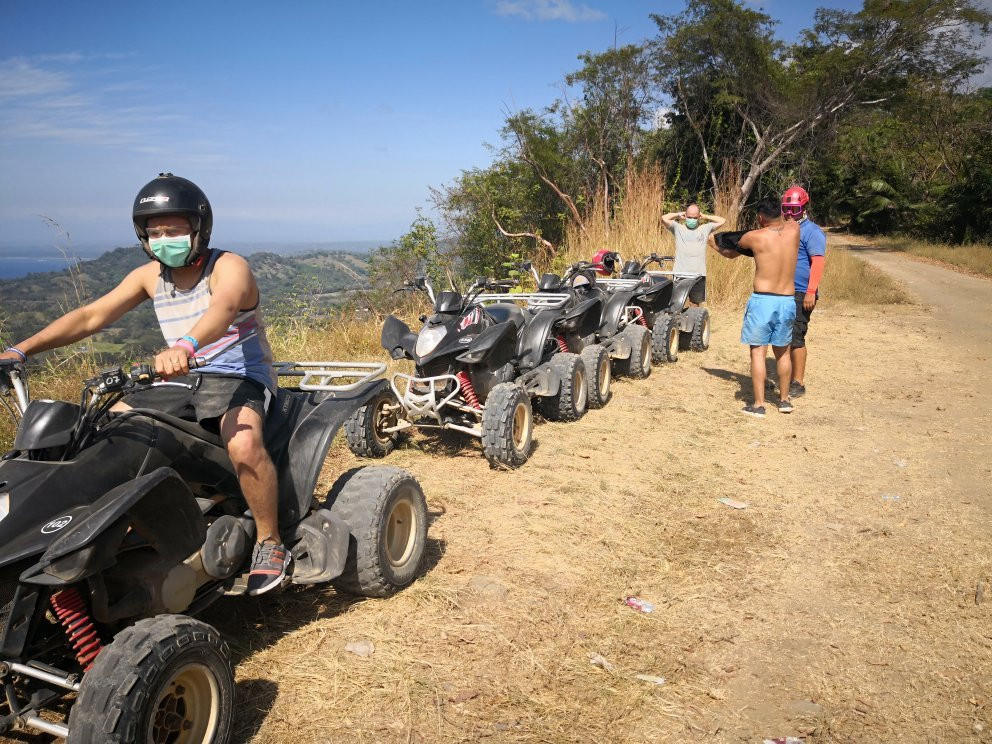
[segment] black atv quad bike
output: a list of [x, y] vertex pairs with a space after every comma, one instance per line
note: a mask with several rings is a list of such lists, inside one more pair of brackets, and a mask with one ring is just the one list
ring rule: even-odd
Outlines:
[[390, 380], [391, 390], [384, 390], [358, 409], [345, 425], [351, 450], [360, 456], [385, 457], [396, 445], [400, 432], [412, 428], [457, 430], [480, 438], [486, 459], [495, 467], [518, 467], [528, 460], [532, 448], [533, 426], [532, 395], [541, 400], [541, 410], [549, 419], [572, 420], [581, 416], [587, 405], [586, 370], [577, 354], [562, 355], [556, 343], [549, 349], [547, 338], [553, 326], [577, 321], [561, 309], [569, 298], [565, 295], [543, 296], [535, 300], [530, 313], [512, 300], [526, 300], [530, 295], [511, 295], [504, 293], [515, 281], [476, 280], [463, 296], [453, 289], [435, 294], [428, 277], [419, 277], [404, 288], [425, 291], [433, 305], [433, 314], [420, 317], [424, 325], [416, 335], [398, 317], [387, 317], [382, 332], [382, 345], [394, 359], [411, 359], [415, 364], [415, 375], [395, 373]]
[[[21, 416], [13, 448], [0, 462], [0, 735], [15, 729], [43, 731], [79, 744], [114, 742], [217, 744], [228, 741], [235, 702], [231, 658], [226, 644], [213, 627], [191, 617], [222, 595], [243, 593], [254, 541], [254, 525], [220, 437], [195, 423], [147, 408], [112, 414], [109, 407], [154, 380], [147, 364], [127, 374], [117, 367], [86, 381], [80, 404], [30, 398], [24, 366], [0, 361], [0, 402]], [[350, 413], [386, 388], [383, 365], [336, 363], [285, 363], [277, 366], [281, 375], [301, 378], [297, 387], [279, 389], [265, 421], [265, 442], [278, 471], [280, 535], [292, 555], [288, 580], [299, 585], [329, 582], [347, 592], [370, 597], [386, 597], [416, 579], [424, 556], [428, 517], [419, 483], [403, 469], [381, 467], [356, 470], [341, 476], [321, 503], [313, 498], [318, 476], [335, 433]], [[57, 709], [69, 712], [60, 722]]]
[[710, 318], [708, 309], [692, 306], [688, 299], [691, 290], [705, 282], [705, 277], [698, 275], [675, 274], [671, 271], [649, 270], [650, 265], [674, 261], [674, 257], [653, 253], [640, 260], [629, 260], [623, 263], [619, 280], [612, 280], [615, 284], [637, 281], [644, 285], [637, 304], [642, 307], [644, 320], [653, 331], [653, 359], [656, 363], [677, 361], [679, 350], [706, 351], [710, 342]]
[[[598, 264], [578, 262], [569, 267], [561, 278], [554, 274], [545, 274], [538, 281], [539, 291], [568, 291], [573, 298], [573, 303], [580, 303], [595, 297], [599, 303], [599, 318], [594, 328], [587, 334], [581, 328], [564, 335], [562, 340], [567, 348], [588, 355], [586, 363], [596, 369], [612, 364], [618, 374], [639, 378], [648, 377], [651, 369], [651, 332], [641, 320], [643, 313], [633, 302], [636, 297], [635, 287], [606, 289], [597, 275]], [[607, 376], [605, 387], [600, 379], [592, 380], [590, 387], [590, 400], [596, 400], [596, 408], [606, 404], [610, 397], [609, 380]]]

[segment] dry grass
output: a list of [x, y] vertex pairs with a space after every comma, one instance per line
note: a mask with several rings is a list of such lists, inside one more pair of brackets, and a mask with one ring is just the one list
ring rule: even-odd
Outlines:
[[919, 258], [930, 260], [982, 276], [992, 277], [992, 245], [979, 243], [960, 245], [941, 244], [908, 238], [881, 237], [872, 239], [872, 242], [883, 248], [898, 250]]
[[827, 255], [825, 270], [820, 292], [823, 298], [832, 302], [846, 302], [865, 305], [878, 305], [907, 303], [911, 301], [901, 286], [882, 271], [869, 264], [842, 247], [834, 245]]

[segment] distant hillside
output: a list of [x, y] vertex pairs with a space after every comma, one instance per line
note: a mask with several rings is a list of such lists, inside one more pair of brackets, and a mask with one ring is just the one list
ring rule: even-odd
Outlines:
[[[67, 271], [39, 273], [16, 279], [0, 280], [0, 330], [4, 342], [12, 343], [34, 333], [60, 314], [109, 291], [129, 272], [148, 260], [141, 250], [133, 246], [109, 251], [98, 258], [80, 263], [74, 277]], [[284, 257], [273, 253], [255, 253], [247, 257], [259, 284], [265, 315], [270, 318], [281, 315], [319, 314], [344, 302], [350, 292], [366, 287], [368, 266], [364, 256], [346, 252], [315, 252]], [[126, 350], [147, 351], [161, 348], [162, 340], [150, 301], [146, 302], [95, 338], [96, 349], [109, 352]]]

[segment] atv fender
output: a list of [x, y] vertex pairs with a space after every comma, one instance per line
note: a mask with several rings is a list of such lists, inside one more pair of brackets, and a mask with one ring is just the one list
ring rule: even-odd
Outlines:
[[279, 475], [279, 520], [282, 525], [292, 525], [310, 510], [318, 477], [332, 441], [338, 430], [352, 413], [383, 390], [389, 390], [389, 382], [384, 379], [378, 379], [348, 393], [332, 393], [323, 398], [300, 422], [290, 436], [288, 446], [282, 450], [287, 453], [276, 465]]
[[97, 573], [115, 563], [120, 543], [129, 529], [153, 548], [167, 566], [180, 563], [201, 547], [205, 538], [205, 526], [200, 509], [188, 486], [175, 471], [168, 467], [161, 467], [148, 474], [127, 482], [109, 491], [92, 505], [81, 519], [70, 526], [49, 547], [35, 566], [28, 569], [21, 575], [21, 580], [28, 583], [47, 585], [71, 584]]
[[566, 333], [574, 333], [580, 336], [586, 336], [599, 330], [602, 304], [601, 298], [597, 296], [583, 300], [565, 314], [556, 325], [556, 330]]
[[658, 312], [666, 310], [671, 306], [674, 289], [674, 285], [672, 281], [666, 278], [664, 281], [656, 281], [650, 284], [643, 285], [643, 288], [639, 288], [635, 296], [635, 302], [653, 312]]
[[532, 370], [540, 364], [543, 357], [546, 343], [550, 337], [555, 322], [561, 317], [558, 309], [544, 309], [538, 311], [524, 329], [518, 340], [517, 353], [520, 360], [519, 366], [523, 370]]
[[521, 386], [529, 396], [546, 397], [556, 395], [560, 389], [561, 381], [557, 372], [548, 361], [518, 378], [515, 382]]
[[635, 293], [631, 291], [619, 291], [611, 294], [603, 308], [599, 330], [601, 337], [610, 337], [617, 334], [624, 319], [626, 307], [633, 302]]
[[390, 315], [385, 319], [381, 335], [381, 346], [390, 353], [391, 357], [395, 360], [406, 358], [413, 359], [417, 336], [411, 330], [408, 325], [394, 316]]
[[502, 366], [512, 359], [516, 349], [518, 338], [518, 332], [516, 324], [510, 320], [490, 327], [477, 336], [470, 344], [467, 351], [457, 356], [456, 360], [467, 364], [476, 365], [485, 361], [490, 368], [497, 368]]
[[705, 276], [694, 276], [678, 279], [676, 280], [671, 303], [669, 307], [671, 313], [678, 313], [687, 308], [688, 304], [688, 297], [691, 290], [698, 285], [705, 284]]

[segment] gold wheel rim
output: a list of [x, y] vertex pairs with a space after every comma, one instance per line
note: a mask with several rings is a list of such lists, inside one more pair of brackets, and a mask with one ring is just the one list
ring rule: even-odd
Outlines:
[[219, 720], [220, 696], [219, 685], [215, 676], [207, 666], [199, 663], [191, 663], [178, 668], [164, 686], [155, 705], [149, 727], [147, 741], [156, 744], [199, 744], [212, 741], [217, 731]]
[[672, 326], [669, 331], [669, 340], [668, 344], [669, 358], [673, 358], [678, 351], [679, 333], [678, 327]]
[[373, 435], [379, 443], [384, 445], [390, 440], [391, 436], [388, 432], [382, 430], [387, 426], [395, 425], [392, 421], [392, 414], [386, 410], [389, 400], [384, 398], [376, 408], [373, 417]]
[[408, 495], [403, 495], [395, 501], [387, 517], [385, 543], [387, 558], [392, 567], [401, 567], [407, 563], [414, 551], [416, 540], [417, 514], [412, 500]]
[[708, 347], [710, 339], [710, 321], [707, 316], [704, 323], [704, 327], [702, 335], [702, 344], [704, 348]]
[[607, 395], [611, 381], [611, 367], [609, 358], [604, 355], [600, 363], [600, 367], [598, 375], [598, 388], [601, 398], [603, 398]]
[[530, 412], [524, 402], [520, 400], [517, 404], [514, 410], [511, 436], [514, 448], [518, 451], [522, 451], [526, 444], [528, 431], [530, 427]]
[[580, 412], [585, 409], [587, 401], [587, 391], [586, 378], [581, 368], [577, 367], [573, 376], [573, 389], [575, 393], [574, 405], [576, 410]]
[[651, 358], [650, 336], [646, 335], [642, 344], [641, 363], [641, 370], [646, 370], [650, 368]]

